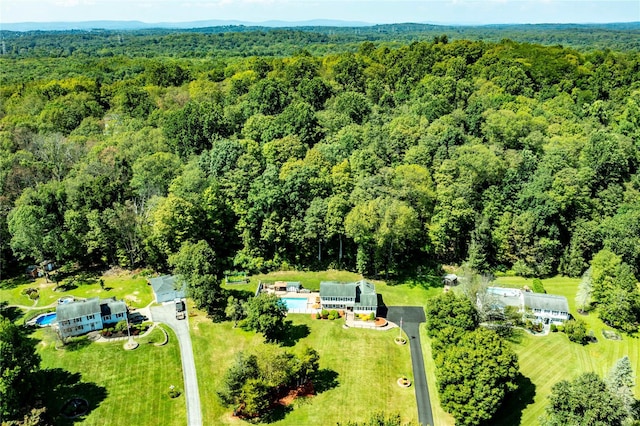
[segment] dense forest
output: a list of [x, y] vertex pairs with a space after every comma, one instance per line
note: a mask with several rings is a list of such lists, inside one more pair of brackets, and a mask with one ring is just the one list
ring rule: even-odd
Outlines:
[[[4, 42], [15, 55], [0, 59], [2, 82], [0, 93], [0, 249], [2, 266], [48, 259], [91, 265], [151, 266], [162, 271], [184, 243], [206, 242], [214, 251], [219, 269], [348, 268], [368, 275], [413, 273], [445, 264], [467, 262], [478, 271], [511, 270], [524, 276], [581, 275], [598, 253], [637, 276], [640, 269], [640, 177], [638, 173], [640, 124], [640, 55], [639, 51], [581, 50], [503, 40], [498, 42], [454, 40], [445, 35], [393, 47], [364, 40], [355, 49], [317, 55], [301, 48], [289, 56], [209, 57], [202, 33], [142, 34], [130, 46], [149, 46], [149, 57], [111, 44], [83, 55], [82, 39], [90, 45], [99, 37], [118, 38], [115, 34], [60, 34], [60, 40], [71, 36], [64, 56], [40, 53], [32, 55], [11, 47], [23, 37], [35, 47], [52, 43], [47, 34], [30, 33]], [[281, 36], [291, 43], [311, 33], [280, 31], [223, 33], [219, 37], [237, 40], [267, 38], [254, 43], [268, 45]]]

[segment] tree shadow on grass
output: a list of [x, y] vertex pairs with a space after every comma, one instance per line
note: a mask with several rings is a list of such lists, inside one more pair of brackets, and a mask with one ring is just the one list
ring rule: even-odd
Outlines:
[[250, 291], [241, 289], [229, 288], [225, 289], [225, 290], [227, 294], [226, 297], [231, 296], [232, 296], [237, 299], [240, 300], [244, 301], [249, 299], [254, 294]]
[[11, 322], [15, 322], [18, 319], [24, 316], [24, 312], [19, 308], [12, 306], [8, 306], [8, 302], [2, 301], [0, 304], [0, 317], [8, 318]]
[[507, 426], [521, 424], [522, 414], [526, 407], [533, 404], [536, 391], [536, 387], [529, 378], [519, 373], [515, 380], [519, 388], [515, 391], [507, 394], [501, 406], [488, 424], [499, 426]]
[[328, 391], [339, 386], [338, 377], [339, 376], [337, 372], [333, 370], [327, 369], [319, 369], [311, 378], [315, 392], [318, 394]]
[[310, 333], [310, 328], [305, 324], [298, 324], [294, 325], [290, 323], [286, 330], [286, 335], [279, 341], [282, 346], [290, 347], [294, 346], [297, 342], [303, 338], [307, 337]]
[[291, 412], [293, 408], [288, 405], [277, 404], [261, 417], [251, 422], [254, 423], [272, 423], [283, 420], [286, 417], [287, 413]]
[[[54, 368], [52, 369], [45, 369], [38, 372], [38, 379], [43, 389], [42, 396], [43, 403], [46, 406], [48, 415], [54, 420], [54, 424], [59, 425], [71, 425], [77, 422], [82, 422], [88, 414], [89, 414], [105, 400], [108, 394], [106, 388], [93, 383], [81, 381], [81, 373], [72, 373], [60, 368]], [[87, 412], [77, 417], [71, 419], [62, 415], [61, 411], [65, 404], [72, 398], [80, 398], [87, 401], [89, 407]]]
[[92, 342], [85, 336], [75, 338], [71, 338], [66, 341], [64, 345], [61, 349], [68, 351], [77, 351], [89, 346]]
[[22, 274], [9, 278], [3, 279], [0, 283], [0, 289], [7, 290], [13, 289], [24, 284], [33, 283], [34, 281], [33, 279], [29, 278]]

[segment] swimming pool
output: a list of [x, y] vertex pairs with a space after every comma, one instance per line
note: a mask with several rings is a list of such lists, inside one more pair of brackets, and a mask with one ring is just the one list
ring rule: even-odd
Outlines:
[[508, 297], [520, 297], [521, 295], [521, 291], [517, 289], [508, 288], [494, 287], [488, 287], [487, 289], [487, 293], [499, 296]]
[[298, 310], [303, 310], [307, 308], [307, 298], [294, 298], [284, 297], [286, 298], [281, 298], [285, 303], [287, 307], [288, 311], [293, 309]]
[[54, 311], [53, 313], [49, 313], [38, 316], [35, 321], [37, 325], [41, 326], [46, 326], [51, 324], [51, 323], [56, 321], [56, 314]]

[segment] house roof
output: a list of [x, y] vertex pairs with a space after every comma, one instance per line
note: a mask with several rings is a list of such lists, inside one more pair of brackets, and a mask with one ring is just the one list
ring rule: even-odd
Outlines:
[[565, 296], [553, 295], [537, 293], [525, 292], [524, 295], [524, 302], [526, 307], [533, 309], [549, 310], [552, 311], [569, 312], [568, 302]]
[[455, 274], [448, 274], [443, 277], [445, 280], [454, 281], [458, 279], [457, 275]]
[[175, 291], [177, 282], [177, 276], [173, 275], [163, 275], [163, 276], [152, 278], [149, 281], [153, 289], [156, 294], [161, 294]]
[[101, 315], [103, 316], [120, 314], [121, 313], [126, 313], [127, 309], [125, 301], [118, 301], [113, 298], [111, 299], [104, 299], [100, 300], [100, 305]]
[[344, 283], [332, 281], [324, 281], [320, 283], [320, 293], [321, 297], [351, 297], [355, 298], [356, 294], [356, 283]]
[[368, 306], [377, 306], [377, 296], [374, 284], [364, 280], [350, 283], [344, 283], [329, 281], [324, 281], [320, 283], [320, 293], [321, 297], [344, 297], [357, 298], [359, 293], [359, 305]]
[[92, 298], [86, 300], [76, 301], [69, 303], [58, 305], [56, 309], [57, 321], [63, 321], [95, 314], [101, 314], [100, 303], [99, 298]]
[[299, 282], [286, 282], [286, 287], [289, 288], [294, 287], [299, 289], [300, 287], [301, 289], [301, 283]]

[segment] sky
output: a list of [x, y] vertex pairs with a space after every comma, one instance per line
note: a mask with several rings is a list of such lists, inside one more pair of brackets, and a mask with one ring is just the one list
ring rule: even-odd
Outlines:
[[235, 20], [251, 22], [263, 22], [271, 20], [298, 21], [324, 19], [365, 22], [375, 24], [409, 22], [455, 24], [542, 23], [599, 23], [640, 21], [640, 0], [421, 0], [179, 0], [0, 0], [0, 23], [35, 22], [71, 22], [105, 20], [140, 21], [149, 23], [209, 20]]

